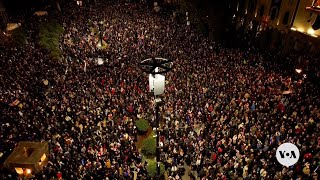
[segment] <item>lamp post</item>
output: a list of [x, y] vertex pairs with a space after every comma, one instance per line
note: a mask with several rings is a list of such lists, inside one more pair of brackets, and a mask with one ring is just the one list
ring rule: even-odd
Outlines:
[[101, 20], [98, 24], [99, 31], [100, 45], [101, 47], [102, 45], [102, 32], [101, 27], [103, 24]]
[[159, 146], [160, 130], [159, 132], [160, 122], [159, 107], [163, 101], [159, 98], [156, 97], [164, 93], [165, 85], [165, 76], [164, 76], [160, 74], [164, 74], [168, 72], [172, 69], [172, 61], [169, 60], [164, 58], [156, 58], [152, 57], [154, 58], [149, 58], [144, 60], [140, 63], [140, 67], [141, 65], [143, 71], [149, 74], [149, 90], [151, 93], [152, 91], [155, 98], [155, 103], [156, 131], [156, 154], [157, 168], [157, 172], [158, 178], [160, 175], [160, 144]]
[[156, 153], [157, 169], [157, 174], [159, 178], [160, 175], [160, 148], [159, 144], [160, 132], [159, 130], [160, 126], [160, 121], [159, 108], [161, 101], [161, 100], [157, 102], [157, 99], [155, 99], [156, 103], [155, 101], [156, 117], [156, 135], [157, 133], [156, 138]]

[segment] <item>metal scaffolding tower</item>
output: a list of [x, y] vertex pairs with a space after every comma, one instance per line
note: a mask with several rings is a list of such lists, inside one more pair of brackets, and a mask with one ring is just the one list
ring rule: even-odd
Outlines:
[[0, 0], [0, 26], [2, 27], [7, 25], [8, 21], [8, 17], [4, 6], [2, 0]]

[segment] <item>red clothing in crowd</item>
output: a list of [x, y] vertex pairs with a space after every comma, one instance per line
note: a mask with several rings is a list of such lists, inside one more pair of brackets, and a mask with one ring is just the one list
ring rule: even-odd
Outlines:
[[213, 153], [211, 157], [212, 160], [215, 161], [216, 161], [217, 157], [217, 154], [215, 153]]
[[137, 90], [140, 95], [142, 92], [140, 88], [138, 86], [138, 90]]
[[124, 160], [125, 163], [129, 158], [129, 156], [126, 156]]
[[285, 107], [282, 102], [279, 102], [277, 108], [277, 109], [283, 113], [285, 112]]
[[211, 115], [208, 114], [207, 117], [207, 119], [210, 123], [212, 120], [212, 119]]
[[295, 133], [299, 134], [302, 133], [303, 130], [299, 127], [300, 128], [295, 129]]
[[304, 155], [304, 159], [312, 159], [312, 154], [311, 153], [307, 153]]
[[150, 92], [150, 88], [148, 84], [147, 87], [147, 92]]
[[121, 87], [121, 90], [120, 90], [122, 94], [125, 94], [125, 89]]
[[62, 179], [62, 173], [59, 171], [57, 174], [57, 179]]
[[54, 148], [54, 152], [58, 152], [59, 150], [59, 146], [57, 146]]
[[128, 107], [128, 110], [131, 114], [133, 111], [133, 107], [131, 105]]
[[141, 112], [143, 112], [143, 107], [141, 105], [139, 108], [140, 113]]
[[213, 106], [211, 104], [208, 109], [210, 113], [211, 112], [213, 111]]
[[116, 94], [115, 93], [115, 89], [113, 87], [111, 90], [112, 95]]
[[175, 88], [172, 84], [172, 86], [170, 86], [170, 90], [171, 92], [175, 90]]
[[160, 139], [161, 142], [164, 142], [165, 138], [164, 136], [161, 136]]

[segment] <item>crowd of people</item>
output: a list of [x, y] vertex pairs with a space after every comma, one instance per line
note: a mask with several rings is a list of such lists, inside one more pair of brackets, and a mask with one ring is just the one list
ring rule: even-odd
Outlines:
[[[165, 166], [168, 179], [181, 179], [184, 174], [180, 169], [188, 168], [190, 178], [212, 179], [317, 179], [320, 165], [320, 99], [319, 86], [309, 81], [308, 75], [294, 74], [294, 70], [278, 65], [284, 62], [268, 60], [272, 56], [253, 47], [247, 50], [227, 49], [195, 31], [193, 27], [177, 22], [171, 12], [158, 14], [143, 4], [101, 4], [93, 8], [75, 8], [73, 3], [63, 9], [60, 15], [37, 18], [33, 17], [25, 22], [28, 35], [28, 45], [20, 49], [13, 48], [1, 52], [0, 95], [1, 104], [0, 153], [1, 163], [10, 154], [18, 142], [24, 140], [49, 142], [50, 148], [49, 163], [43, 171], [34, 177], [37, 179], [132, 179], [135, 175], [140, 179], [147, 179], [148, 173], [141, 154], [136, 146], [137, 130], [134, 124], [138, 116], [143, 117], [154, 125], [154, 107], [153, 98], [148, 92], [148, 75], [141, 70], [139, 63], [146, 58], [155, 57], [164, 57], [174, 61], [173, 70], [166, 74], [166, 89], [162, 97], [165, 103], [160, 109], [162, 123], [160, 129], [161, 160]], [[62, 24], [65, 30], [61, 41], [64, 63], [52, 61], [48, 55], [37, 43], [37, 29], [42, 21], [56, 21]], [[276, 148], [284, 142], [291, 142], [300, 149], [300, 160], [293, 166], [285, 167], [278, 163], [275, 156]], [[101, 28], [103, 41], [107, 44], [106, 49], [99, 50], [99, 34], [91, 30], [98, 27], [100, 22], [104, 22]], [[0, 179], [15, 179], [18, 175], [3, 168], [0, 172]], [[105, 60], [104, 65], [97, 65], [94, 60], [99, 57]]]

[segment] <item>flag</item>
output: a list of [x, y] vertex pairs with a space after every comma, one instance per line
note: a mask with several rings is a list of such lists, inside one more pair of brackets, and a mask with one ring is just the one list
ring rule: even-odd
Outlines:
[[17, 106], [20, 102], [17, 98], [16, 100], [9, 104], [9, 106]]
[[290, 90], [286, 90], [288, 91], [283, 91], [282, 94], [291, 94], [293, 92]]

